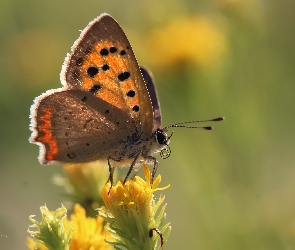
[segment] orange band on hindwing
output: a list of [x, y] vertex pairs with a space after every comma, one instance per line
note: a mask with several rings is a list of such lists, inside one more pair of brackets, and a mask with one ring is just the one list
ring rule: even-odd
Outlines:
[[38, 136], [36, 140], [40, 142], [45, 144], [46, 150], [46, 154], [45, 156], [46, 160], [50, 161], [54, 160], [58, 152], [58, 147], [56, 142], [53, 137], [52, 132], [52, 123], [51, 125], [52, 112], [51, 107], [46, 107], [41, 110], [42, 113], [43, 111], [43, 115], [39, 117], [38, 126], [38, 132], [39, 130]]

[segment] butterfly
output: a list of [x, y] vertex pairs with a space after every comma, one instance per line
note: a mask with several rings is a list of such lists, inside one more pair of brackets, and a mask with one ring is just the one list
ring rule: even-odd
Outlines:
[[[139, 66], [127, 37], [118, 23], [109, 15], [104, 13], [88, 24], [72, 47], [71, 52], [65, 59], [60, 76], [63, 87], [47, 91], [35, 99], [31, 109], [31, 126], [32, 134], [29, 141], [40, 146], [39, 160], [42, 165], [54, 162], [67, 163], [80, 163], [101, 160], [107, 161], [110, 175], [109, 180], [113, 185], [113, 173], [116, 166], [130, 166], [124, 181], [125, 183], [136, 163], [147, 161], [153, 163], [152, 179], [155, 174], [159, 163], [152, 154], [160, 151], [164, 157], [169, 155], [170, 149], [168, 145], [172, 135], [167, 136], [167, 129], [171, 127], [184, 127], [186, 123], [192, 123], [197, 121], [174, 124], [167, 127], [161, 127], [162, 118], [159, 100], [152, 75], [149, 70]], [[213, 127], [201, 127], [210, 130]], [[220, 118], [210, 120], [222, 120]]]

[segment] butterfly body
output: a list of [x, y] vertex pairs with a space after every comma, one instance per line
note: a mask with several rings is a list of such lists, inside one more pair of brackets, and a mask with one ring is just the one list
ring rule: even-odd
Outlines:
[[62, 88], [48, 91], [35, 99], [34, 103], [31, 108], [31, 127], [32, 133], [30, 142], [40, 145], [39, 162], [45, 165], [52, 162], [71, 163], [80, 163], [98, 160], [107, 160], [110, 168], [110, 174], [112, 174], [111, 161], [117, 166], [125, 165], [131, 166], [130, 171], [137, 161], [153, 161], [156, 166], [156, 159], [151, 155], [167, 146], [170, 139], [166, 134], [165, 130], [161, 128], [161, 112], [156, 90], [151, 73], [147, 70], [139, 67], [136, 60], [130, 44], [119, 24], [108, 14], [102, 14], [88, 25], [81, 33], [80, 38], [74, 43], [71, 54], [66, 57], [61, 73]]

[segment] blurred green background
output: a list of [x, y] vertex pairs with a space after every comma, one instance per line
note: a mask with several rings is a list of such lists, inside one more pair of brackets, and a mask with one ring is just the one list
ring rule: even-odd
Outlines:
[[160, 161], [159, 172], [162, 176], [163, 186], [170, 183], [171, 187], [165, 191], [167, 206], [167, 220], [172, 222], [172, 232], [165, 249], [200, 249], [205, 250], [228, 249], [295, 249], [295, 132], [295, 73], [294, 69], [295, 59], [295, 1], [223, 0], [204, 0], [136, 1], [132, 0], [90, 1], [19, 1], [1, 0], [0, 15], [0, 110], [1, 114], [0, 133], [0, 249], [25, 249], [26, 232], [29, 224], [28, 215], [39, 214], [39, 207], [46, 203], [50, 209], [56, 209], [64, 199], [62, 189], [52, 185], [52, 175], [62, 172], [60, 166], [40, 166], [37, 160], [38, 147], [29, 143], [29, 110], [34, 98], [49, 89], [61, 87], [59, 75], [64, 58], [84, 27], [103, 11], [109, 13], [121, 24], [131, 43], [140, 64], [148, 66], [154, 73], [161, 102], [164, 126], [176, 122], [225, 116], [227, 120], [214, 124], [214, 131], [176, 129], [170, 145], [172, 150], [170, 158]]

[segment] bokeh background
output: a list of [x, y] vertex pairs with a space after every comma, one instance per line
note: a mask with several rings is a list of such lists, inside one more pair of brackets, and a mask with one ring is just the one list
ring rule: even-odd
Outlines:
[[172, 222], [172, 232], [165, 249], [200, 249], [204, 250], [229, 249], [247, 250], [252, 249], [295, 249], [295, 100], [295, 25], [295, 1], [229, 0], [200, 0], [138, 1], [132, 0], [88, 1], [31, 1], [1, 0], [0, 15], [0, 171], [0, 249], [26, 249], [25, 242], [29, 222], [28, 215], [39, 214], [39, 207], [45, 203], [51, 209], [56, 209], [64, 199], [63, 190], [52, 183], [52, 175], [62, 172], [60, 166], [40, 166], [37, 160], [38, 147], [29, 143], [29, 110], [34, 98], [49, 89], [60, 87], [59, 73], [65, 56], [83, 28], [102, 12], [109, 12], [123, 27], [131, 43], [140, 64], [148, 66], [154, 73], [161, 102], [164, 126], [176, 122], [225, 116], [227, 120], [214, 124], [214, 131], [205, 131], [194, 129], [175, 129], [171, 144], [172, 153], [169, 159], [160, 160], [159, 172], [162, 176], [164, 186], [170, 182], [171, 186], [165, 193], [167, 206], [167, 220]]

